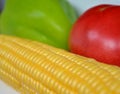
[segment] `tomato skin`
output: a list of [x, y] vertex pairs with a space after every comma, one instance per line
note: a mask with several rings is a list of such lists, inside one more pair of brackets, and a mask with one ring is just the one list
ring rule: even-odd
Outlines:
[[120, 66], [120, 6], [114, 5], [101, 5], [94, 7], [88, 10], [82, 15], [79, 18], [74, 25], [70, 34], [69, 43], [69, 45], [71, 52], [82, 55], [88, 57], [93, 58], [99, 61], [109, 64]]

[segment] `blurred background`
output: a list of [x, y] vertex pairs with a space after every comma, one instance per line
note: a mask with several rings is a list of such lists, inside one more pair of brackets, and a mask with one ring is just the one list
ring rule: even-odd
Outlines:
[[[120, 5], [120, 0], [68, 0], [75, 8], [79, 14], [80, 15], [81, 14], [88, 9], [93, 6], [95, 6], [99, 4], [113, 4]], [[5, 84], [1, 81], [0, 82], [0, 94], [19, 94], [17, 92]], [[4, 0], [0, 0], [0, 11], [2, 11], [4, 4]]]
[[83, 13], [85, 11], [91, 7], [101, 4], [111, 4], [120, 5], [120, 0], [67, 0], [75, 7], [79, 14]]
[[0, 13], [2, 11], [4, 4], [5, 0], [0, 0]]

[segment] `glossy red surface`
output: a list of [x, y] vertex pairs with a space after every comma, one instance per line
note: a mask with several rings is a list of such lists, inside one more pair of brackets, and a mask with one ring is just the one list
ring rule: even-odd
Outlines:
[[69, 44], [71, 52], [82, 55], [88, 57], [94, 58], [99, 61], [114, 65], [116, 65], [120, 66], [120, 6], [114, 5], [101, 5], [94, 7], [88, 10], [82, 15], [81, 15], [77, 21], [74, 25], [71, 32], [69, 42]]

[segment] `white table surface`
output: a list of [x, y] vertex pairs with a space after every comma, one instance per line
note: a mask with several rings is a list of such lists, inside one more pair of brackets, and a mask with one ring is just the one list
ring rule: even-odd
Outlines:
[[[72, 5], [73, 3], [74, 8], [75, 7], [79, 14], [83, 13], [84, 11], [91, 7], [95, 5], [102, 4], [115, 4], [120, 5], [120, 0], [69, 0]], [[13, 89], [0, 80], [0, 94], [20, 94], [17, 92]]]

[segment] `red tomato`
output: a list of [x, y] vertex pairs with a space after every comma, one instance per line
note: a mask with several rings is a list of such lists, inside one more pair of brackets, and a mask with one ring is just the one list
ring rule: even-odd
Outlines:
[[71, 52], [82, 55], [88, 57], [90, 57], [102, 62], [114, 65], [120, 66], [120, 6], [114, 5], [100, 5], [95, 7], [94, 7], [88, 10], [82, 15], [81, 15], [77, 21], [74, 25], [70, 34], [69, 43], [70, 48]]

